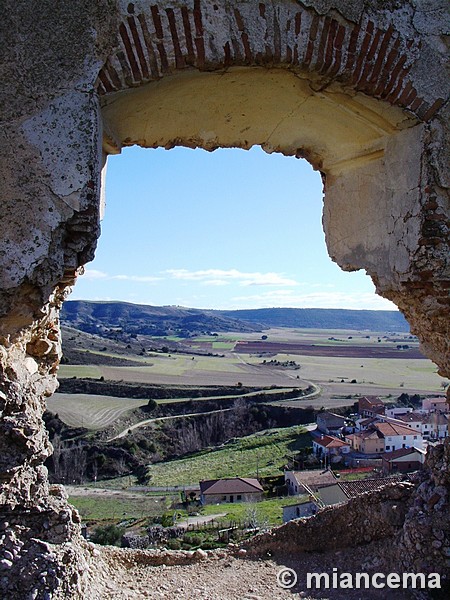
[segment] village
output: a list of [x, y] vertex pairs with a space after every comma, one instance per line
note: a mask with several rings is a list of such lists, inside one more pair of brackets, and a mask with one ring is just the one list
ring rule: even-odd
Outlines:
[[[310, 429], [312, 452], [310, 456], [289, 457], [284, 473], [284, 494], [289, 497], [298, 496], [299, 502], [283, 505], [283, 522], [298, 518], [312, 516], [321, 508], [345, 502], [364, 493], [380, 489], [392, 482], [417, 480], [424, 463], [428, 446], [439, 442], [448, 436], [449, 406], [444, 397], [424, 398], [418, 408], [403, 406], [387, 406], [376, 396], [365, 396], [358, 399], [358, 412], [347, 417], [325, 410], [317, 414], [316, 427]], [[233, 477], [200, 482], [198, 504], [224, 504], [261, 501], [265, 496], [264, 482], [256, 478]], [[344, 473], [350, 477], [340, 477]]]

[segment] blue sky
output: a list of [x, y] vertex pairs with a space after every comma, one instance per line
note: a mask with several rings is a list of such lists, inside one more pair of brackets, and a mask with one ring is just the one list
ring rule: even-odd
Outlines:
[[321, 223], [322, 209], [322, 185], [320, 175], [305, 161], [276, 154], [268, 155], [258, 146], [249, 151], [221, 149], [211, 153], [184, 148], [147, 150], [135, 147], [122, 150], [122, 155], [109, 157], [106, 184], [106, 210], [95, 260], [87, 265], [85, 275], [79, 278], [70, 299], [117, 300], [156, 305], [179, 305], [188, 307], [225, 309], [275, 307], [300, 307], [375, 309], [395, 309], [394, 305], [376, 295], [370, 278], [363, 272], [345, 273], [328, 257]]

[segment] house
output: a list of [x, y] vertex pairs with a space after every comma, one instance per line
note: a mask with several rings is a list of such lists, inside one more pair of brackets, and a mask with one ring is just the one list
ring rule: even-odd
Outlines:
[[318, 432], [319, 431], [324, 434], [335, 434], [341, 431], [348, 423], [348, 419], [340, 415], [338, 415], [328, 411], [322, 411], [317, 414], [316, 420]]
[[396, 424], [403, 424], [419, 432], [424, 438], [441, 439], [448, 436], [448, 421], [449, 415], [439, 410], [433, 410], [428, 412], [420, 412], [416, 411], [401, 415], [397, 415], [395, 419], [391, 419], [387, 417], [381, 417], [378, 419]]
[[384, 439], [384, 448], [386, 452], [396, 450], [400, 448], [415, 447], [422, 449], [423, 447], [423, 439], [421, 433], [403, 425], [395, 424], [391, 422], [381, 422], [373, 424], [373, 428], [383, 435]]
[[349, 435], [345, 437], [346, 441], [350, 443], [352, 450], [365, 454], [381, 454], [385, 452], [385, 444], [383, 434], [376, 429], [372, 425], [369, 429], [357, 432]]
[[283, 524], [291, 520], [304, 517], [309, 517], [315, 515], [320, 508], [318, 504], [313, 500], [306, 500], [295, 504], [282, 507], [283, 513]]
[[448, 413], [450, 410], [450, 405], [445, 397], [435, 397], [433, 398], [426, 398], [422, 400], [422, 410], [426, 412], [434, 410], [439, 410]]
[[365, 396], [358, 399], [358, 412], [360, 416], [365, 417], [372, 417], [378, 414], [384, 414], [385, 407], [382, 401], [375, 396]]
[[313, 469], [315, 470], [291, 471], [285, 471], [285, 481], [289, 496], [290, 495], [297, 495], [307, 493], [309, 494], [311, 490], [315, 492], [322, 487], [329, 485], [335, 482], [336, 478], [330, 470]]
[[396, 418], [400, 415], [404, 415], [408, 413], [413, 412], [413, 408], [409, 407], [396, 407], [388, 408], [386, 407], [385, 411], [385, 415], [391, 417]]
[[422, 426], [422, 436], [434, 439], [442, 439], [448, 437], [448, 432], [449, 414], [443, 412], [439, 410], [436, 410], [423, 415]]
[[397, 415], [395, 418], [398, 424], [403, 424], [423, 434], [423, 422], [425, 417], [424, 413], [420, 413], [416, 411], [412, 411], [407, 413]]
[[377, 422], [378, 418], [378, 416], [373, 416], [375, 417], [365, 417], [361, 418], [356, 421], [356, 430], [359, 431], [367, 430], [373, 423]]
[[403, 473], [420, 470], [424, 464], [426, 451], [418, 448], [402, 448], [382, 455], [382, 465], [383, 473], [388, 474], [399, 472], [399, 473]]
[[237, 477], [235, 478], [230, 478], [211, 480], [205, 480], [200, 482], [200, 498], [202, 504], [245, 502], [252, 501], [260, 501], [263, 497], [263, 488], [257, 479], [253, 478], [243, 478]]
[[319, 456], [337, 457], [350, 452], [350, 444], [347, 442], [333, 436], [326, 435], [322, 435], [319, 437], [315, 437], [312, 442], [313, 448], [313, 453]]
[[332, 485], [320, 489], [318, 495], [325, 506], [328, 506], [344, 502], [368, 492], [372, 492], [381, 489], [387, 485], [404, 480], [406, 476], [408, 480], [411, 476], [398, 474], [388, 477], [384, 477], [373, 479], [367, 479], [343, 482], [336, 482]]

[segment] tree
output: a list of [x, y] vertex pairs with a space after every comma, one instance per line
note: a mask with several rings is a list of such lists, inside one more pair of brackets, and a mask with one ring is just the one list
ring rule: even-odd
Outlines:
[[120, 545], [119, 543], [124, 533], [124, 528], [119, 527], [113, 524], [109, 524], [111, 525], [100, 526], [95, 529], [90, 538], [92, 542], [103, 545]]

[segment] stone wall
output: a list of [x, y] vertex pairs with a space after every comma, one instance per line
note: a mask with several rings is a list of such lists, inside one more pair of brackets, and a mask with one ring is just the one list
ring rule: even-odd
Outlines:
[[290, 521], [281, 527], [255, 537], [245, 546], [250, 555], [261, 556], [267, 555], [276, 556], [283, 556], [288, 553], [299, 554], [306, 552], [329, 552], [360, 545], [388, 538], [391, 539], [402, 529], [414, 489], [413, 483], [392, 484], [380, 491], [364, 494], [346, 503], [321, 509], [314, 517], [297, 519]]

